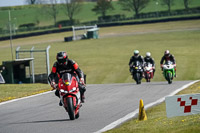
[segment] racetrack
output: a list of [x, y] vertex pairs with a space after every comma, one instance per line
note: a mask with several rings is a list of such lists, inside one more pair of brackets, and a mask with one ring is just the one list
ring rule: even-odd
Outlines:
[[104, 84], [88, 85], [86, 95], [86, 103], [84, 103], [80, 111], [80, 118], [73, 121], [69, 120], [68, 114], [65, 112], [64, 108], [58, 106], [59, 100], [52, 92], [42, 95], [37, 96], [4, 104], [0, 104], [0, 133], [46, 133], [44, 132], [53, 133], [57, 132], [78, 133], [85, 133], [100, 132], [102, 128], [136, 110], [139, 106], [139, 100], [143, 99], [145, 105], [149, 104], [158, 100], [170, 94], [176, 90], [187, 84], [193, 81], [175, 81], [170, 85], [168, 85], [167, 82], [162, 82], [142, 83], [141, 85], [137, 85], [134, 83], [112, 84]]

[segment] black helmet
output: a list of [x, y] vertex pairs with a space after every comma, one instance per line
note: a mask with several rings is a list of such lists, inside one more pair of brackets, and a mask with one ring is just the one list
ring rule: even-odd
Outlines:
[[68, 56], [66, 52], [61, 52], [57, 53], [57, 58], [56, 56], [57, 61], [60, 65], [66, 63], [68, 58]]

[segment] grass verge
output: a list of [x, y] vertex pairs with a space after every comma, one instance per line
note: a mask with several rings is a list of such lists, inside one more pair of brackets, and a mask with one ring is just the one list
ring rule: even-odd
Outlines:
[[14, 84], [0, 84], [0, 102], [6, 101], [14, 99], [28, 96], [37, 94], [45, 92], [50, 90], [50, 86], [46, 84], [16, 84], [18, 85]]
[[[112, 130], [105, 132], [108, 133], [142, 133], [146, 132], [151, 133], [199, 133], [200, 129], [200, 114], [185, 116], [181, 116], [169, 118], [166, 117], [166, 106], [165, 102], [164, 102], [160, 104], [147, 110], [146, 111], [148, 119], [149, 120], [143, 121], [139, 121], [138, 119], [134, 119], [127, 122], [123, 124], [119, 127]], [[177, 94], [177, 95], [186, 94], [200, 93], [200, 82], [198, 82], [194, 84], [185, 89]]]

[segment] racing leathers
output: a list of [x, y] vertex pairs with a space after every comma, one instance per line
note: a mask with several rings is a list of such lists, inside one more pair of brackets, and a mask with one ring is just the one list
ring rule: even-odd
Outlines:
[[84, 75], [80, 68], [79, 67], [77, 63], [72, 60], [68, 59], [67, 62], [66, 62], [62, 64], [57, 63], [59, 62], [55, 62], [52, 68], [52, 70], [48, 78], [49, 82], [50, 82], [52, 87], [55, 89], [56, 89], [55, 94], [55, 95], [59, 97], [59, 91], [55, 88], [54, 87], [54, 82], [56, 86], [57, 83], [58, 85], [58, 81], [62, 76], [62, 74], [66, 73], [77, 74], [76, 78], [77, 78], [78, 83], [81, 95], [81, 101], [84, 102], [84, 93], [86, 90], [85, 83], [81, 83], [82, 81], [84, 82]]
[[153, 76], [155, 72], [155, 62], [153, 58], [149, 57], [145, 57], [144, 60], [145, 64], [148, 63], [152, 64], [153, 70]]
[[[133, 65], [138, 61], [139, 61], [142, 67], [143, 70], [144, 60], [143, 56], [139, 55], [137, 56], [132, 56], [130, 59], [129, 64], [131, 75], [133, 72]], [[143, 78], [144, 77], [144, 73], [142, 73]]]
[[175, 78], [176, 76], [176, 62], [175, 57], [171, 54], [170, 54], [167, 56], [164, 55], [161, 59], [160, 64], [160, 66], [163, 72], [163, 63], [169, 61], [170, 61], [174, 64], [175, 68]]

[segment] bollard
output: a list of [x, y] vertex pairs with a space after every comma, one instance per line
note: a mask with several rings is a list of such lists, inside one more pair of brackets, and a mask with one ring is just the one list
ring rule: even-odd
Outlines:
[[140, 99], [139, 111], [139, 115], [138, 119], [141, 120], [147, 120], [147, 117], [144, 107], [143, 101], [144, 100]]

